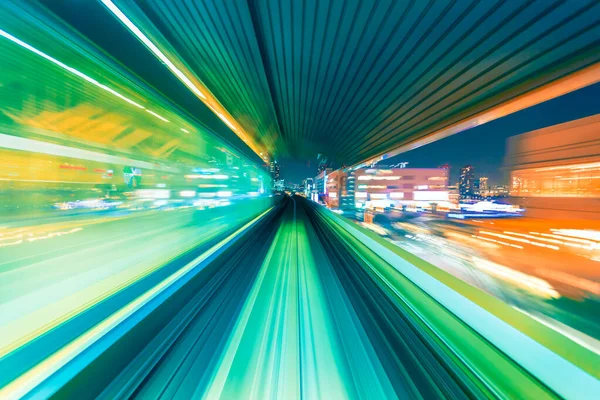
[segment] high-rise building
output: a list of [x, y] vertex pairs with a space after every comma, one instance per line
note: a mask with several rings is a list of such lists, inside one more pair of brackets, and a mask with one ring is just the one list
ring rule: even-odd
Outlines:
[[325, 187], [326, 185], [326, 195], [322, 196], [327, 205], [332, 208], [339, 208], [341, 195], [347, 191], [345, 187], [347, 174], [341, 169], [329, 172], [326, 178]]
[[474, 174], [474, 167], [470, 165], [465, 165], [461, 170], [459, 180], [459, 196], [461, 200], [464, 199], [471, 198], [474, 194], [475, 181]]
[[355, 173], [352, 171], [348, 171], [343, 178], [341, 184], [340, 209], [355, 209], [355, 200], [354, 196], [355, 188]]
[[277, 191], [284, 191], [285, 187], [285, 183], [283, 179], [279, 180], [276, 180], [274, 183], [274, 189]]
[[459, 203], [460, 198], [459, 193], [459, 189], [458, 185], [450, 185], [448, 186], [449, 196], [449, 201], [453, 206], [457, 206]]
[[328, 174], [332, 172], [332, 168], [326, 168], [320, 172], [314, 179], [314, 189], [313, 193], [314, 201], [318, 201], [324, 197], [324, 195], [327, 195], [327, 188]]
[[276, 160], [271, 160], [270, 165], [269, 171], [273, 182], [276, 182], [280, 180], [280, 167]]
[[304, 180], [304, 193], [306, 198], [312, 198], [312, 192], [314, 188], [314, 185], [313, 178], [308, 178]]
[[473, 190], [473, 194], [474, 196], [478, 196], [481, 194], [480, 191], [480, 180], [481, 179], [478, 178], [474, 179]]
[[488, 183], [488, 177], [480, 177], [479, 180], [479, 188], [481, 193], [482, 193], [486, 192], [489, 188]]

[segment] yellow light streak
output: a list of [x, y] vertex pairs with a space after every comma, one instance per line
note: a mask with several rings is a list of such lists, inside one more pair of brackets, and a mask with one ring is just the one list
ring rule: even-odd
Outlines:
[[141, 31], [111, 0], [102, 0], [102, 3], [140, 40], [149, 48], [152, 53], [160, 59], [186, 86], [194, 93], [202, 99], [206, 99], [206, 96], [192, 83], [190, 79], [169, 60], [148, 37], [141, 32]]
[[258, 155], [262, 157], [262, 152], [246, 132], [240, 124], [235, 121], [229, 113], [211, 93], [204, 87], [200, 90], [199, 86], [202, 82], [195, 83], [179, 68], [175, 64], [144, 32], [133, 23], [129, 17], [110, 0], [100, 0], [115, 17], [119, 19], [162, 63], [190, 90], [220, 119], [241, 139]]

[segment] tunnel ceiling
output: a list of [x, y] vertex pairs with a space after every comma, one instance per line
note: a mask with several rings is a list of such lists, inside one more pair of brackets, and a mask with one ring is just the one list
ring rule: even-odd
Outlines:
[[[150, 26], [159, 31], [177, 55], [212, 92], [237, 121], [260, 140], [268, 141], [278, 156], [309, 157], [322, 153], [342, 164], [353, 164], [395, 148], [600, 60], [600, 3], [596, 1], [395, 1], [321, 0], [287, 1], [280, 0], [212, 1], [155, 0], [135, 2], [139, 8], [133, 21], [141, 27]], [[125, 2], [114, 3], [125, 8]]]

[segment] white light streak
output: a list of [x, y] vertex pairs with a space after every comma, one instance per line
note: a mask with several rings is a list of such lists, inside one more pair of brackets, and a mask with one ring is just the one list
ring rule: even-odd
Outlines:
[[94, 79], [71, 67], [48, 55], [24, 42], [19, 39], [0, 29], [0, 35], [8, 39], [22, 47], [25, 48], [68, 71], [94, 85], [110, 93], [135, 106], [144, 110], [145, 107], [128, 98], [112, 89], [111, 88], [100, 83]]
[[[235, 132], [236, 130], [235, 126], [233, 124], [227, 117], [220, 113], [216, 113], [217, 116], [231, 129]], [[247, 139], [244, 138], [243, 139], [246, 143]]]
[[[509, 240], [514, 241], [530, 244], [535, 246], [547, 248], [555, 250], [560, 250], [560, 247], [532, 241], [504, 234], [500, 234], [492, 232], [486, 231], [481, 231], [478, 233], [485, 235], [489, 235]], [[538, 238], [536, 237], [536, 239], [540, 239]]]
[[600, 240], [600, 231], [596, 230], [589, 230], [567, 229], [551, 229], [554, 233], [570, 237], [579, 238], [581, 239]]
[[170, 122], [170, 121], [156, 113], [148, 109], [144, 110], [149, 113], [159, 119], [165, 122]]
[[181, 197], [195, 197], [196, 195], [196, 191], [190, 190], [182, 190], [184, 191], [180, 191], [180, 193], [179, 193]]
[[194, 93], [202, 99], [206, 99], [206, 96], [193, 84], [189, 78], [170, 61], [146, 35], [138, 28], [133, 23], [111, 0], [101, 0], [104, 5], [139, 39], [149, 48], [151, 52], [163, 62], [180, 80], [183, 83]]
[[121, 165], [132, 166], [145, 169], [179, 173], [180, 169], [171, 167], [158, 165], [148, 162], [96, 152], [88, 150], [75, 148], [62, 145], [9, 135], [0, 133], [0, 148], [5, 148], [64, 157]]
[[474, 265], [479, 269], [492, 275], [526, 289], [543, 297], [556, 298], [560, 297], [559, 293], [555, 290], [551, 284], [544, 280], [518, 271], [513, 270], [505, 266], [482, 259], [473, 257]]

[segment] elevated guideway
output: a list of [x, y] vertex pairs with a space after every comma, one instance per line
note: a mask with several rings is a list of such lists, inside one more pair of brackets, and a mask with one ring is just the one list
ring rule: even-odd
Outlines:
[[[0, 391], [2, 398], [70, 397], [87, 398], [321, 398], [334, 395], [341, 398], [518, 398], [525, 393], [532, 398], [592, 398], [598, 387], [597, 356], [484, 294], [430, 269], [421, 261], [408, 259], [389, 244], [304, 198], [285, 198], [279, 205], [203, 247], [195, 259], [183, 261], [135, 296], [125, 298], [114, 295], [105, 302], [120, 305], [87, 329], [72, 323], [65, 324], [0, 358], [4, 386]], [[41, 357], [26, 348], [53, 344], [57, 335], [70, 338]], [[14, 354], [31, 359], [27, 370], [5, 375], [15, 367]], [[453, 303], [443, 303], [444, 296]]]

